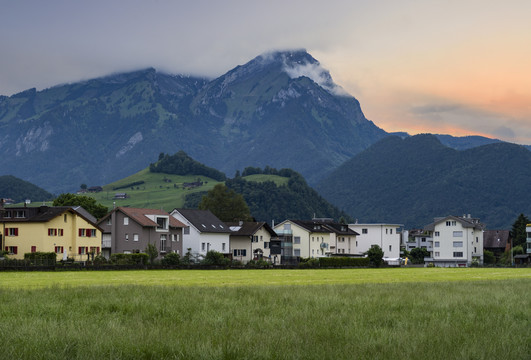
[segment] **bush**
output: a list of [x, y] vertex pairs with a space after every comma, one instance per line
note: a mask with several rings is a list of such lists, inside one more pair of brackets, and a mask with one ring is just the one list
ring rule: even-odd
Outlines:
[[165, 255], [161, 262], [164, 265], [179, 265], [181, 261], [180, 256], [179, 254], [172, 252]]
[[307, 258], [305, 259], [301, 259], [301, 260], [298, 265], [298, 268], [304, 269], [311, 268], [318, 268], [320, 265], [319, 259], [315, 258]]
[[24, 258], [25, 260], [29, 260], [31, 264], [38, 265], [55, 265], [56, 261], [56, 256], [57, 256], [55, 252], [34, 252], [32, 253], [26, 253], [24, 254]]
[[117, 254], [112, 254], [110, 259], [113, 264], [122, 265], [133, 265], [137, 264], [144, 265], [148, 263], [149, 257], [148, 255], [144, 253], [125, 254], [119, 253], [115, 253]]
[[208, 251], [205, 257], [201, 262], [202, 265], [222, 266], [226, 266], [230, 264], [230, 259], [224, 257], [224, 255], [216, 251], [212, 250], [211, 250], [209, 251]]
[[319, 264], [321, 268], [330, 268], [353, 267], [368, 267], [370, 264], [370, 259], [367, 257], [360, 258], [352, 257], [322, 257], [317, 260], [319, 260]]
[[422, 264], [424, 263], [424, 259], [425, 257], [429, 257], [429, 253], [426, 249], [422, 248], [415, 248], [411, 250], [410, 255], [411, 262], [414, 264]]
[[493, 264], [497, 261], [496, 260], [495, 256], [493, 252], [488, 250], [484, 250], [484, 264]]
[[258, 260], [250, 260], [245, 266], [246, 268], [253, 269], [266, 269], [271, 268], [272, 264], [266, 261], [267, 260], [260, 259]]
[[370, 249], [365, 253], [369, 259], [370, 261], [371, 266], [378, 267], [382, 265], [383, 263], [383, 250], [377, 245], [372, 245]]

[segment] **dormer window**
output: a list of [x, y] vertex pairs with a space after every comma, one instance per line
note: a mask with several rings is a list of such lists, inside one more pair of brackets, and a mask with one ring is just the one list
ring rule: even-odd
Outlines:
[[25, 211], [23, 210], [16, 210], [15, 213], [15, 218], [24, 218], [25, 216]]
[[157, 217], [156, 219], [157, 225], [157, 229], [160, 230], [167, 230], [168, 228], [168, 218], [166, 217]]

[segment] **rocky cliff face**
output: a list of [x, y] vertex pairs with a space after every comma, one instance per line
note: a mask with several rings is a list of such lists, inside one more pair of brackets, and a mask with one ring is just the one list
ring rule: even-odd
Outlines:
[[290, 167], [302, 173], [313, 184], [347, 159], [387, 134], [365, 118], [357, 100], [346, 93], [332, 81], [332, 77], [310, 54], [301, 50], [263, 54], [213, 80], [191, 77], [162, 74], [152, 69], [114, 75], [73, 84], [62, 85], [41, 91], [33, 89], [8, 97], [0, 97], [0, 174], [13, 174], [56, 193], [75, 189], [82, 183], [96, 185], [110, 182], [144, 168], [162, 152], [173, 154], [182, 149], [199, 161], [232, 175], [236, 171], [248, 166]]

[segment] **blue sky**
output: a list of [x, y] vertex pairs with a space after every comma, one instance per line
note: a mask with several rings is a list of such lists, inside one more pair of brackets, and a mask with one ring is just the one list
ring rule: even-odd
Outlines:
[[0, 95], [10, 95], [32, 87], [39, 89], [129, 70], [151, 67], [163, 72], [216, 77], [266, 51], [305, 48], [329, 70], [335, 82], [360, 101], [366, 117], [388, 131], [426, 132], [459, 135], [478, 134], [524, 144], [531, 144], [531, 23], [531, 2], [522, 0], [490, 1], [463, 0], [459, 1], [356, 1], [275, 1], [262, 2], [240, 1], [135, 1], [56, 1], [0, 0]]

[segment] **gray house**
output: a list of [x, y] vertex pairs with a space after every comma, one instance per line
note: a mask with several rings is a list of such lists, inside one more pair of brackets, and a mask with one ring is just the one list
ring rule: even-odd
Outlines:
[[98, 226], [103, 230], [102, 253], [108, 259], [112, 253], [133, 253], [144, 252], [149, 243], [154, 244], [159, 251], [159, 259], [168, 253], [173, 252], [183, 255], [182, 236], [185, 225], [162, 210], [124, 207], [117, 207], [97, 222]]

